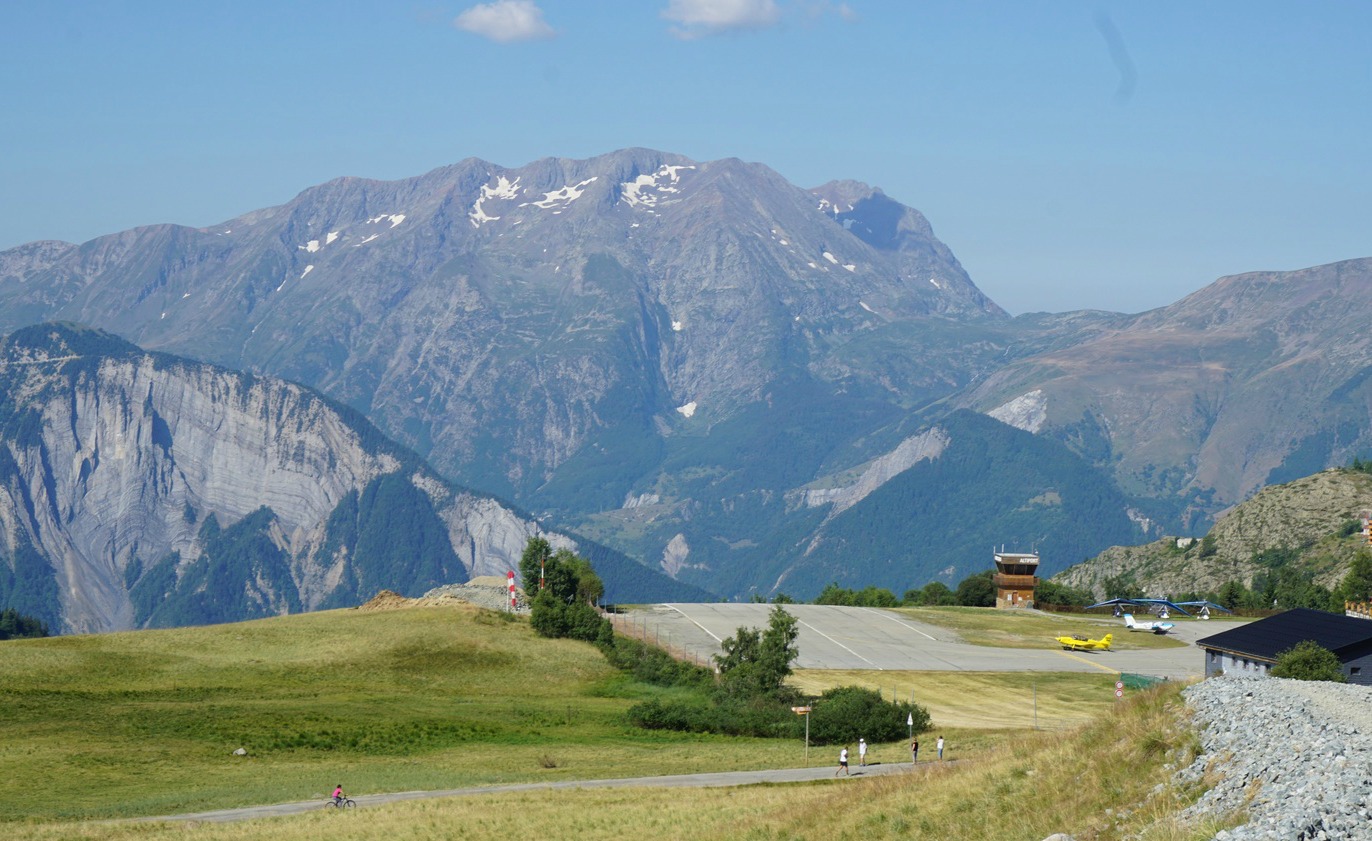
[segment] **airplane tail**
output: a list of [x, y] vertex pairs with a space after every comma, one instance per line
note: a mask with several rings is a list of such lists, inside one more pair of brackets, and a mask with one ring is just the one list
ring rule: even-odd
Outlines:
[[1124, 614], [1125, 624], [1127, 628], [1133, 629], [1137, 627], [1137, 623], [1132, 614], [1127, 613]]
[[1107, 633], [1104, 637], [1102, 641], [1105, 649], [1109, 649], [1113, 638], [1113, 634]]

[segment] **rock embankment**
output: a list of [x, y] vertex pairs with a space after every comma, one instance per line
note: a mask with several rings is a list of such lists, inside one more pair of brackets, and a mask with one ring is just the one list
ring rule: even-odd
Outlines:
[[1372, 838], [1372, 813], [1368, 812], [1372, 785], [1372, 688], [1279, 679], [1212, 678], [1185, 690], [1186, 701], [1194, 709], [1204, 752], [1180, 774], [1182, 783], [1196, 783], [1208, 774], [1219, 781], [1187, 812], [1195, 817], [1247, 812], [1248, 823], [1214, 836], [1226, 841]]

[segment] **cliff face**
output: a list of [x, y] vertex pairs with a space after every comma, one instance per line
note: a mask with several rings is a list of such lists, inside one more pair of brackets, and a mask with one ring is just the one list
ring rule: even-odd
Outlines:
[[[0, 575], [12, 569], [9, 590], [44, 591], [41, 573], [17, 560], [35, 551], [49, 562], [58, 604], [25, 606], [58, 619], [65, 631], [92, 632], [193, 620], [186, 607], [167, 613], [166, 603], [216, 604], [209, 619], [239, 603], [250, 614], [262, 615], [349, 601], [375, 581], [404, 592], [512, 569], [535, 526], [492, 500], [452, 488], [364, 423], [301, 386], [140, 351], [108, 336], [46, 325], [10, 336], [0, 355]], [[226, 585], [247, 595], [217, 593], [212, 572], [187, 590], [188, 573], [201, 563], [206, 571], [233, 561], [234, 525], [248, 520], [268, 550], [247, 561], [250, 576]], [[404, 581], [404, 564], [377, 550], [377, 542], [405, 543], [408, 535], [388, 533], [400, 526], [426, 540], [409, 548], [428, 564]], [[382, 538], [366, 534], [368, 528], [389, 530]]]

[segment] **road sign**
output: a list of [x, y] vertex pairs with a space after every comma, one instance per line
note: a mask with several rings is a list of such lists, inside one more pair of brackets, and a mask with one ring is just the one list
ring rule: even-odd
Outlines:
[[1122, 698], [1123, 694], [1123, 688], [1117, 688], [1115, 691], [1115, 696], [1118, 698]]
[[810, 706], [795, 706], [791, 708], [793, 712], [799, 715], [804, 715], [810, 713], [812, 709]]
[[1120, 690], [1124, 689], [1124, 683], [1121, 681], [1117, 681], [1115, 684], [1115, 689]]
[[911, 712], [907, 717], [907, 725], [913, 727], [913, 716]]

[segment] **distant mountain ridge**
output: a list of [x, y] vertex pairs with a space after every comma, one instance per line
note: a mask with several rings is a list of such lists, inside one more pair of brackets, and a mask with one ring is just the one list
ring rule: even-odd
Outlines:
[[[162, 354], [150, 354], [107, 334], [57, 324], [20, 329], [0, 343], [0, 602], [38, 616], [67, 631], [103, 631], [150, 625], [198, 624], [359, 603], [383, 587], [417, 595], [430, 587], [517, 568], [518, 557], [539, 526], [493, 500], [450, 485], [359, 417], [304, 388], [275, 378], [255, 377]], [[622, 578], [637, 565], [611, 560], [604, 572], [612, 592], [642, 590], [644, 582]], [[686, 593], [690, 590], [664, 580], [656, 591]], [[568, 536], [549, 534], [555, 545], [577, 547]]]
[[[733, 596], [788, 586], [798, 596], [879, 568], [890, 587], [921, 585], [921, 577], [959, 578], [985, 565], [967, 546], [957, 524], [866, 515], [893, 483], [920, 500], [933, 493], [903, 482], [1003, 482], [986, 470], [931, 468], [945, 453], [934, 442], [949, 427], [1015, 455], [1002, 465], [1037, 476], [1051, 501], [1065, 475], [1110, 509], [1100, 522], [1071, 525], [1075, 505], [1052, 509], [1047, 530], [1008, 513], [987, 525], [986, 545], [1042, 539], [1048, 571], [1129, 539], [1203, 531], [1214, 515], [1265, 484], [1343, 462], [1372, 445], [1372, 353], [1361, 325], [1372, 319], [1372, 260], [1227, 278], [1174, 305], [1139, 315], [1087, 311], [1010, 317], [979, 291], [923, 215], [863, 183], [839, 180], [807, 191], [764, 166], [731, 159], [703, 162], [647, 149], [628, 149], [585, 160], [547, 159], [512, 169], [472, 159], [397, 182], [343, 177], [304, 191], [291, 201], [203, 229], [153, 225], [75, 245], [38, 242], [0, 253], [0, 332], [54, 317], [92, 324], [148, 347], [302, 382], [357, 410], [452, 481], [499, 497], [678, 579]], [[915, 528], [940, 564], [868, 556]], [[1066, 448], [1022, 446], [989, 426], [948, 420], [966, 408]], [[879, 530], [870, 541], [848, 536], [846, 559], [819, 560], [845, 522]], [[958, 488], [969, 501], [996, 498], [990, 489]], [[1106, 482], [1084, 482], [1072, 458]]]

